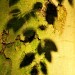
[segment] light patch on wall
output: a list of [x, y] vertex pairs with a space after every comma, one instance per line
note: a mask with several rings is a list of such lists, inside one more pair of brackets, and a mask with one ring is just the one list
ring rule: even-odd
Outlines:
[[66, 8], [62, 5], [57, 7], [58, 13], [57, 11], [58, 15], [58, 16], [55, 21], [54, 26], [54, 32], [57, 33], [58, 32], [60, 36], [63, 32], [64, 28], [67, 15], [67, 13]]

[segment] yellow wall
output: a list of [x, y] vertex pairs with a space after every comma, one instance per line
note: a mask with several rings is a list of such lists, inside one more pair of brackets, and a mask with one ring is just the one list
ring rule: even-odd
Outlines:
[[64, 31], [62, 35], [62, 36], [55, 37], [57, 38], [55, 39], [58, 47], [58, 51], [59, 52], [55, 53], [52, 52], [53, 59], [52, 62], [49, 67], [50, 67], [49, 70], [50, 74], [48, 75], [75, 75], [75, 4], [75, 0], [73, 0], [73, 4], [74, 4], [72, 7], [68, 2], [68, 0], [64, 0], [63, 4], [65, 7], [67, 11], [67, 16], [65, 26]]

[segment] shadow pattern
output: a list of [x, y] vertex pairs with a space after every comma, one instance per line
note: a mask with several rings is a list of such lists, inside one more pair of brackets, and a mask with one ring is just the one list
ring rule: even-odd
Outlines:
[[65, 0], [58, 0], [60, 6], [61, 4], [62, 6], [62, 2]]
[[36, 11], [42, 8], [42, 3], [40, 2], [36, 2], [33, 7], [33, 10]]
[[69, 3], [72, 7], [73, 5], [73, 0], [68, 0]]
[[[33, 7], [31, 11], [25, 14], [23, 14], [24, 16], [23, 17], [19, 16], [18, 15], [22, 12], [18, 9], [15, 9], [10, 12], [11, 15], [12, 13], [13, 18], [8, 21], [7, 24], [6, 29], [8, 29], [8, 30], [12, 28], [14, 32], [16, 32], [23, 26], [25, 22], [29, 21], [31, 17], [34, 17], [35, 19], [36, 15], [35, 12], [41, 9], [42, 7], [42, 3], [40, 2], [36, 2]], [[13, 3], [15, 4], [18, 0], [17, 1], [15, 0], [10, 0], [10, 3]], [[14, 2], [12, 2], [12, 1], [13, 1]]]
[[49, 23], [47, 24], [54, 24], [55, 18], [56, 16], [57, 18], [57, 8], [54, 4], [50, 3], [47, 4], [46, 16], [47, 17], [45, 17], [47, 22]]
[[8, 30], [12, 28], [14, 32], [16, 32], [22, 27], [25, 22], [24, 18], [20, 17], [21, 18], [17, 17], [14, 17], [8, 21], [6, 29]]
[[34, 65], [32, 68], [31, 72], [29, 73], [32, 75], [38, 75], [38, 71], [36, 66]]
[[23, 42], [32, 42], [35, 38], [36, 33], [34, 29], [29, 28], [27, 29], [23, 32], [23, 34], [25, 37], [25, 41]]
[[13, 16], [17, 16], [21, 13], [20, 9], [16, 8], [17, 9], [13, 9], [9, 14], [11, 14]]
[[[25, 22], [30, 20], [31, 17], [34, 17], [35, 19], [36, 15], [35, 12], [41, 9], [42, 7], [42, 3], [40, 2], [36, 2], [34, 5], [32, 10], [26, 14], [24, 14], [24, 17], [20, 17], [22, 16], [18, 17], [18, 15], [22, 12], [18, 9], [15, 9], [10, 12], [11, 15], [12, 13], [13, 17], [13, 18], [8, 21], [6, 29], [7, 29], [7, 30], [12, 28], [14, 32], [16, 32], [23, 26]], [[57, 49], [57, 48], [54, 42], [48, 39], [46, 39], [44, 40], [45, 44], [43, 48], [41, 45], [41, 41], [39, 44], [37, 48], [38, 54], [41, 55], [43, 53], [45, 53], [45, 57], [50, 63], [52, 61], [51, 52], [51, 51], [55, 51], [56, 53]], [[56, 6], [51, 3], [50, 2], [47, 6], [46, 15], [46, 20], [49, 24], [53, 24], [55, 20], [55, 17], [57, 17], [57, 11]], [[27, 53], [24, 57], [20, 64], [20, 68], [26, 67], [27, 66], [31, 64], [35, 58], [35, 54], [33, 53]], [[25, 37], [25, 41], [23, 42], [32, 42], [33, 40], [34, 39], [35, 39], [36, 32], [35, 31], [32, 27], [32, 29], [28, 28], [29, 29], [24, 30], [23, 34]], [[42, 62], [40, 62], [40, 64], [42, 72], [46, 75], [47, 73], [46, 64]], [[38, 70], [36, 66], [37, 65], [33, 66], [33, 67], [30, 73], [32, 74], [30, 75], [38, 75]], [[11, 6], [17, 3], [19, 0], [9, 0], [9, 6]], [[45, 30], [47, 28], [43, 25], [42, 24], [39, 28], [42, 30]], [[16, 41], [18, 39], [17, 37]]]
[[46, 26], [44, 25], [40, 25], [39, 28], [41, 30], [45, 30], [46, 28]]
[[[69, 3], [72, 7], [73, 5], [73, 0], [68, 0]], [[65, 0], [58, 0], [60, 6], [61, 4], [62, 6], [62, 2]]]
[[10, 6], [14, 5], [20, 1], [21, 0], [9, 0], [9, 6]]
[[47, 73], [47, 71], [46, 64], [42, 62], [40, 62], [41, 67], [41, 71], [46, 75]]
[[50, 62], [52, 61], [51, 57], [52, 59], [51, 55], [51, 51], [55, 51], [56, 53], [57, 49], [57, 48], [53, 41], [49, 40], [50, 39], [46, 39], [44, 40], [45, 44], [43, 48], [41, 45], [41, 44], [40, 42], [37, 48], [39, 55], [42, 55], [40, 54], [45, 53], [45, 58]]
[[29, 53], [27, 54], [26, 54], [24, 58], [23, 59], [23, 60], [20, 65], [20, 68], [22, 68], [26, 66], [30, 65], [35, 58], [35, 54], [33, 53]]

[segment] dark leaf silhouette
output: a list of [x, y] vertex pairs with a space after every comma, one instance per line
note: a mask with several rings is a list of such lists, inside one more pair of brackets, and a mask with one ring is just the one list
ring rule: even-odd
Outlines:
[[50, 63], [52, 59], [50, 52], [46, 52], [45, 55], [45, 57]]
[[52, 40], [47, 39], [43, 40], [45, 41], [45, 49], [46, 49], [57, 52], [57, 48], [55, 44]]
[[35, 33], [36, 33], [34, 29], [30, 28], [26, 29], [23, 33], [23, 34], [25, 37], [25, 42], [31, 42], [35, 37]]
[[42, 62], [40, 62], [42, 72], [46, 75], [47, 73], [47, 71], [46, 64]]
[[26, 14], [22, 14], [25, 16], [23, 17], [19, 16], [21, 17], [16, 16], [22, 12], [18, 9], [15, 9], [11, 11], [10, 14], [12, 14], [14, 17], [8, 21], [6, 29], [8, 29], [12, 28], [14, 32], [16, 32], [23, 26], [25, 22], [30, 20], [31, 17], [36, 17], [35, 11], [32, 10]]
[[23, 25], [25, 22], [24, 18], [20, 17], [22, 18], [14, 17], [12, 19], [8, 21], [6, 29], [8, 29], [12, 28], [14, 32], [18, 31]]
[[56, 53], [57, 49], [57, 48], [53, 41], [49, 40], [50, 39], [46, 39], [44, 40], [45, 44], [43, 48], [41, 45], [41, 44], [40, 42], [37, 48], [39, 55], [42, 55], [40, 54], [45, 53], [45, 57], [50, 63], [52, 58], [51, 57], [51, 51], [55, 51]]
[[36, 15], [34, 11], [31, 11], [30, 14], [32, 17], [36, 17]]
[[52, 3], [48, 3], [47, 5], [46, 16], [46, 20], [49, 24], [53, 24], [55, 20], [55, 17], [57, 17], [57, 7], [53, 4]]
[[38, 75], [38, 71], [36, 66], [33, 66], [33, 67], [31, 71], [31, 75]]
[[44, 25], [42, 25], [38, 27], [42, 30], [45, 30], [46, 28], [46, 26]]
[[10, 14], [19, 13], [21, 12], [20, 9], [16, 8], [17, 9], [13, 9], [11, 12], [10, 10]]
[[26, 14], [25, 13], [24, 17], [26, 20], [26, 21], [30, 20], [31, 14], [30, 16], [30, 12]]
[[42, 8], [42, 3], [40, 2], [36, 2], [33, 7], [33, 10], [38, 10]]
[[35, 19], [36, 15], [34, 10], [31, 10], [31, 11], [27, 13], [24, 15], [24, 19], [27, 21], [29, 21], [31, 17], [34, 17]]
[[58, 0], [59, 4], [61, 5], [63, 1], [64, 0]]
[[10, 12], [11, 13], [16, 13], [20, 12], [20, 9], [15, 9]]
[[73, 5], [73, 0], [68, 0], [69, 4], [72, 5]]
[[18, 2], [20, 1], [18, 0], [9, 0], [9, 6], [11, 6], [17, 3]]
[[40, 56], [43, 52], [43, 47], [42, 49], [41, 44], [40, 42], [37, 48], [37, 49]]
[[35, 57], [33, 56], [36, 54], [32, 53], [27, 53], [29, 54], [26, 54], [24, 58], [23, 59], [23, 60], [20, 65], [20, 68], [30, 65]]
[[20, 14], [21, 13], [20, 9], [15, 9], [11, 11], [10, 14], [14, 16], [16, 16]]

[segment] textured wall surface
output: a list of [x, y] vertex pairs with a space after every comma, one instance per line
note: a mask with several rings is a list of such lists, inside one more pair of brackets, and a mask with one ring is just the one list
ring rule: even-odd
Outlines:
[[75, 0], [0, 0], [0, 75], [75, 75], [75, 36]]
[[[58, 42], [58, 48], [59, 46], [58, 51], [58, 53], [54, 54], [53, 52], [53, 57], [54, 59], [52, 64], [51, 62], [51, 73], [50, 71], [51, 75], [61, 75], [59, 74], [64, 75], [75, 75], [75, 70], [74, 72], [75, 64], [75, 38], [74, 40], [75, 36], [75, 28], [74, 23], [75, 25], [75, 19], [74, 15], [75, 11], [75, 3], [74, 5], [75, 1], [75, 0], [70, 0], [69, 1], [73, 1], [73, 6], [72, 4], [71, 6], [72, 2], [70, 5], [68, 1], [68, 0], [64, 0], [63, 4], [65, 7], [67, 12], [67, 16], [65, 26], [64, 31], [61, 37], [57, 37], [56, 41], [58, 38], [57, 44]], [[60, 42], [59, 40], [60, 38]]]

